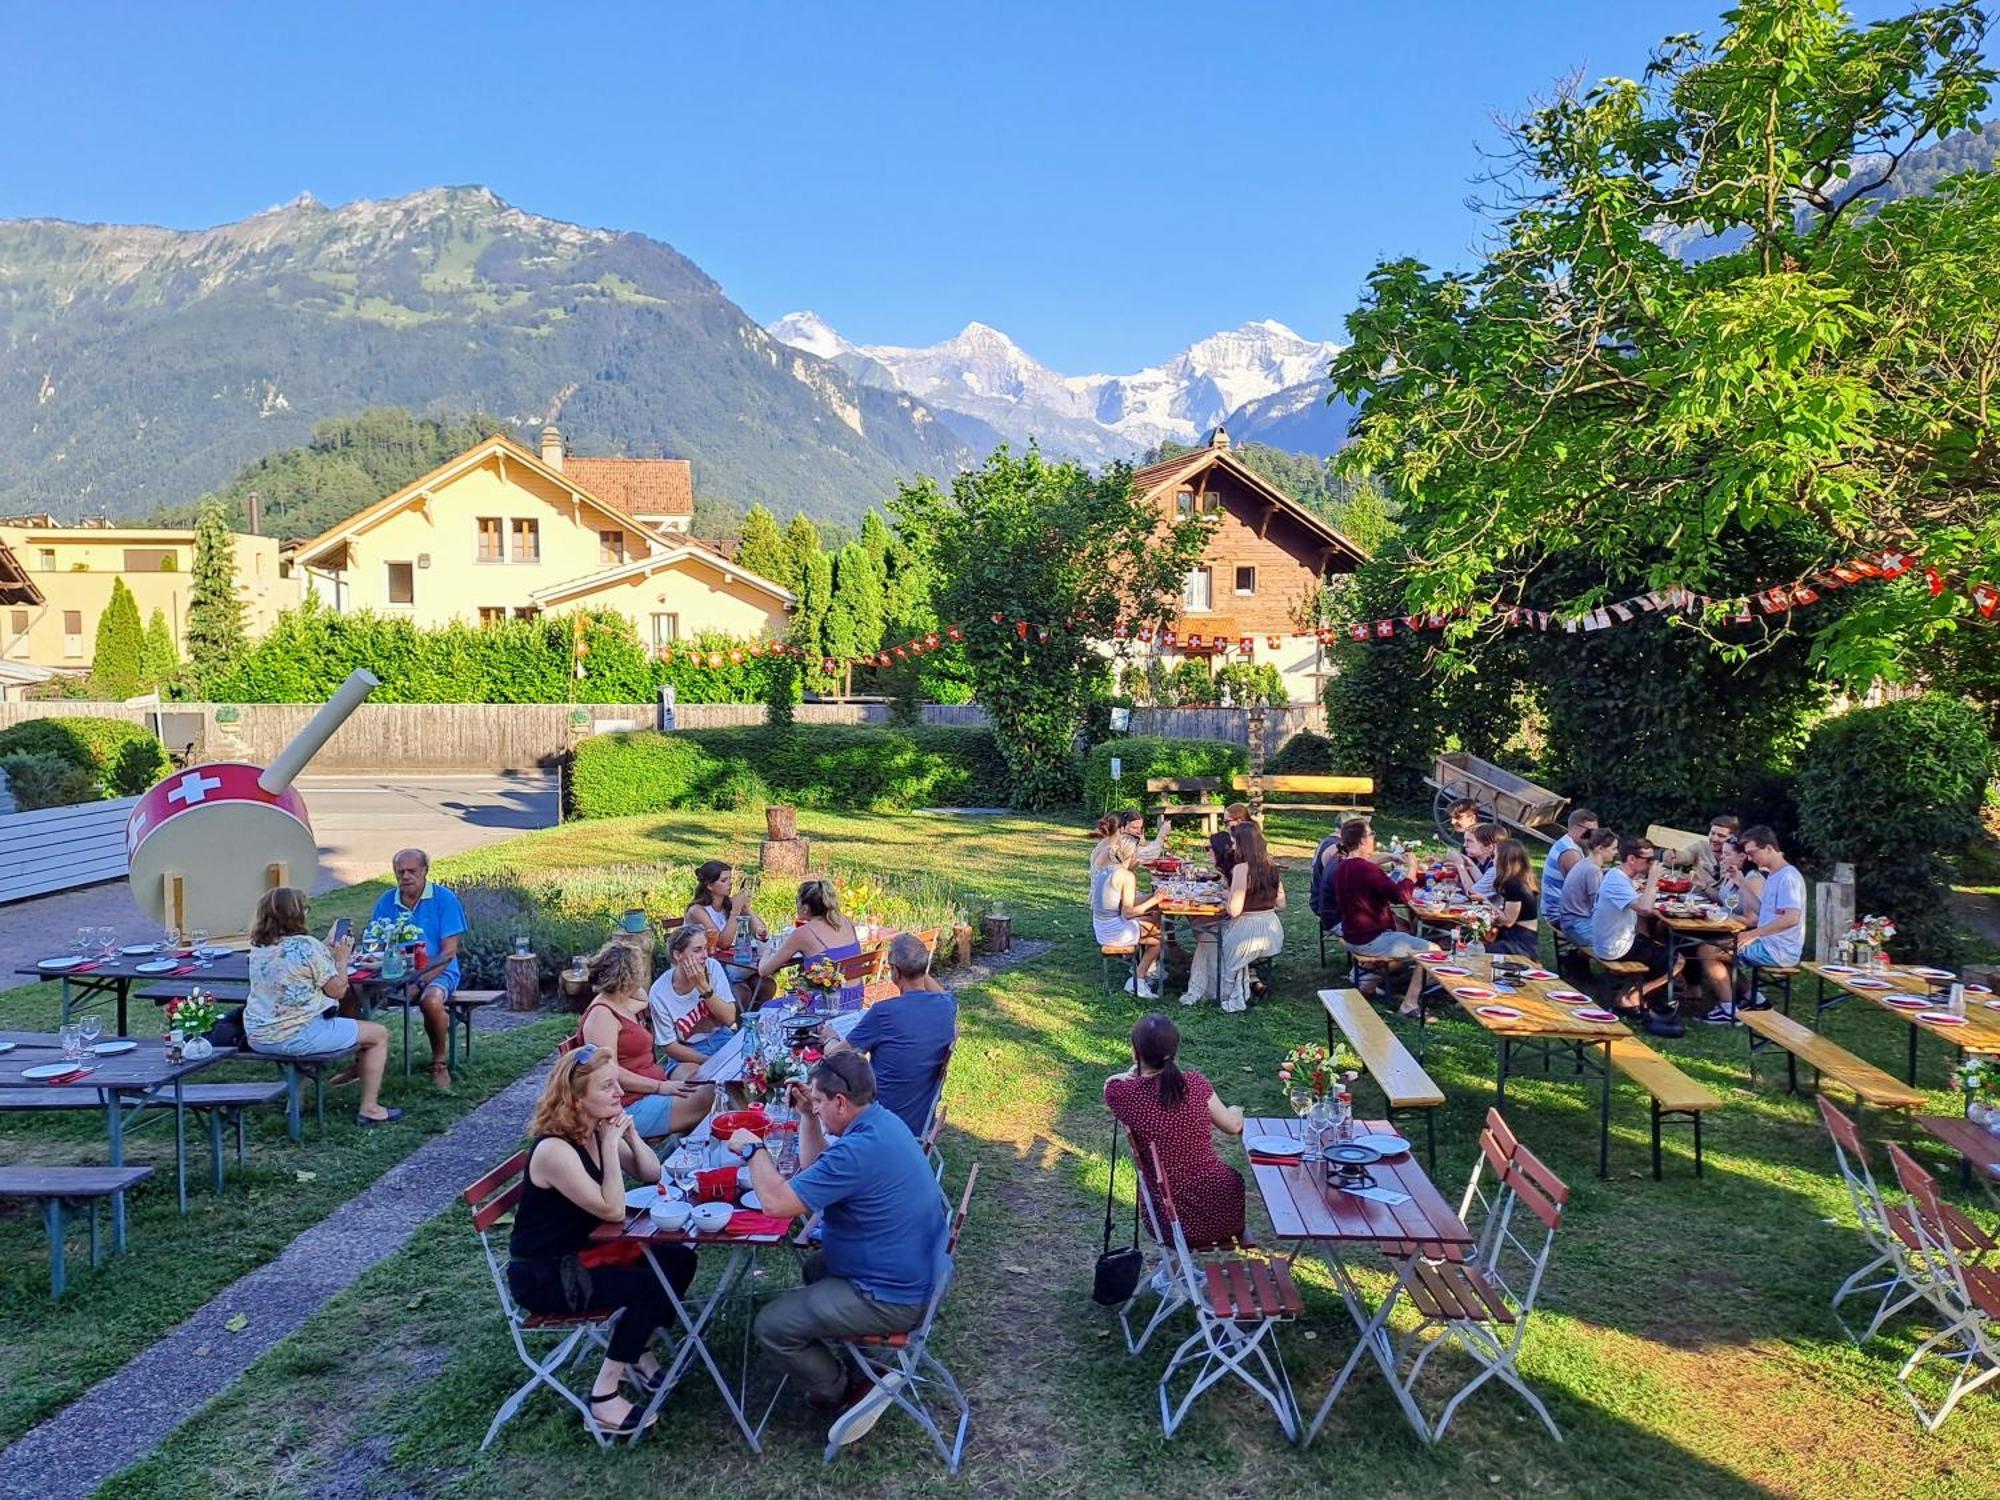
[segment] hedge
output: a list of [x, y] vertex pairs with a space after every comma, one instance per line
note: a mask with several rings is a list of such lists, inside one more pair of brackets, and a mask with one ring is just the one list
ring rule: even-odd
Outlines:
[[142, 726], [123, 719], [103, 717], [58, 717], [29, 720], [0, 731], [0, 757], [22, 754], [55, 756], [91, 773], [98, 781], [108, 780], [126, 743], [145, 740], [157, 746], [159, 740]]
[[[1086, 809], [1094, 815], [1136, 805], [1147, 809], [1173, 799], [1161, 794], [1147, 794], [1144, 783], [1150, 778], [1228, 777], [1248, 769], [1246, 748], [1231, 741], [1128, 736], [1106, 740], [1092, 747], [1085, 758], [1084, 795]], [[1115, 757], [1121, 761], [1121, 779], [1112, 780], [1110, 761]]]
[[24, 812], [101, 800], [102, 794], [96, 775], [67, 756], [49, 753], [17, 752], [0, 756], [0, 774], [4, 774], [17, 811]]
[[1008, 799], [1005, 764], [993, 733], [984, 729], [928, 728], [902, 730], [860, 726], [756, 727], [666, 733], [648, 732], [593, 736], [579, 746], [569, 767], [568, 796], [576, 817], [606, 817], [689, 808], [754, 808], [774, 800], [824, 809], [894, 811], [920, 806], [1004, 805]]

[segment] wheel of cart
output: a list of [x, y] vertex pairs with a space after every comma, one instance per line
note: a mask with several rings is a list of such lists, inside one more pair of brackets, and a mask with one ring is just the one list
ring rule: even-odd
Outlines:
[[1464, 752], [1452, 752], [1438, 756], [1425, 783], [1435, 789], [1434, 822], [1440, 835], [1448, 841], [1453, 838], [1449, 815], [1450, 805], [1464, 798], [1478, 806], [1481, 821], [1495, 823], [1549, 843], [1559, 837], [1567, 800], [1503, 768]]

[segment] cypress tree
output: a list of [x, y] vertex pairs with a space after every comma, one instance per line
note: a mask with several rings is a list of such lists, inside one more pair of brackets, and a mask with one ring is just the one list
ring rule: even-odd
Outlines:
[[786, 538], [771, 512], [760, 505], [754, 505], [744, 519], [741, 536], [735, 554], [735, 560], [741, 567], [781, 585], [796, 594], [798, 585], [797, 572]]
[[145, 690], [163, 691], [179, 677], [180, 664], [165, 609], [156, 607], [149, 618], [143, 639], [140, 658], [140, 676]]
[[122, 700], [141, 692], [141, 661], [143, 635], [135, 598], [121, 577], [115, 578], [108, 604], [97, 625], [91, 674], [92, 688], [98, 697]]
[[187, 631], [190, 670], [197, 684], [206, 684], [228, 668], [244, 645], [243, 606], [237, 591], [233, 537], [224, 506], [216, 501], [203, 505], [197, 525], [193, 575]]

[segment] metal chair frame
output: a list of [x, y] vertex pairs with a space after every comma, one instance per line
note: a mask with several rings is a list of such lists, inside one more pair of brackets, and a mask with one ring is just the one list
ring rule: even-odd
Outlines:
[[[608, 1448], [612, 1438], [598, 1425], [587, 1400], [559, 1378], [561, 1370], [590, 1353], [606, 1349], [620, 1310], [584, 1312], [567, 1318], [530, 1314], [516, 1303], [507, 1282], [504, 1257], [494, 1244], [494, 1229], [509, 1217], [520, 1200], [530, 1154], [523, 1150], [464, 1190], [462, 1197], [470, 1209], [515, 1352], [530, 1377], [508, 1397], [496, 1413], [479, 1448], [483, 1452], [539, 1386], [547, 1386], [579, 1412], [598, 1447]], [[528, 1346], [528, 1338], [558, 1336], [555, 1345], [538, 1359]]]
[[[1927, 1432], [1937, 1432], [1962, 1398], [2000, 1376], [2000, 1273], [1967, 1261], [1956, 1245], [1951, 1220], [1938, 1196], [1934, 1178], [1897, 1144], [1887, 1143], [1887, 1151], [1899, 1181], [1908, 1196], [1912, 1222], [1932, 1274], [1923, 1283], [1923, 1292], [1944, 1325], [1918, 1346], [1898, 1372], [1896, 1382]], [[1934, 1355], [1957, 1367], [1943, 1402], [1933, 1411], [1927, 1411], [1909, 1380], [1918, 1367]]]
[[[1475, 1315], [1425, 1316], [1404, 1342], [1400, 1357], [1410, 1361], [1402, 1383], [1412, 1392], [1426, 1362], [1446, 1344], [1457, 1344], [1481, 1368], [1449, 1398], [1427, 1436], [1434, 1441], [1442, 1436], [1459, 1407], [1485, 1382], [1496, 1379], [1520, 1395], [1560, 1443], [1564, 1436], [1540, 1396], [1519, 1376], [1517, 1359], [1536, 1305], [1569, 1196], [1569, 1188], [1517, 1139], [1497, 1112], [1489, 1111], [1489, 1126], [1481, 1135], [1481, 1151], [1463, 1201], [1461, 1217], [1477, 1206], [1485, 1208], [1472, 1251], [1463, 1263], [1463, 1274], [1484, 1283], [1507, 1311], [1504, 1318], [1490, 1311]], [[1406, 1292], [1420, 1276], [1418, 1255], [1400, 1256], [1400, 1280]], [[1543, 1226], [1539, 1244], [1533, 1243], [1534, 1227], [1517, 1233], [1522, 1206]], [[1489, 1168], [1494, 1180], [1490, 1196], [1482, 1181]], [[1513, 1281], [1509, 1279], [1509, 1265], [1519, 1265]], [[1526, 1280], [1518, 1291], [1514, 1280]]]
[[[929, 1344], [941, 1306], [956, 1274], [957, 1250], [980, 1169], [976, 1162], [970, 1171], [949, 1228], [946, 1246], [947, 1269], [933, 1293], [918, 1324], [907, 1333], [841, 1341], [870, 1384], [885, 1392], [892, 1403], [912, 1417], [922, 1427], [952, 1474], [959, 1470], [969, 1429], [970, 1409], [967, 1397], [949, 1370], [929, 1352]], [[938, 1391], [956, 1412], [957, 1419], [949, 1441], [924, 1392]], [[828, 1465], [840, 1454], [842, 1446], [829, 1442], [823, 1458]]]
[[[1294, 1321], [1296, 1314], [1266, 1311], [1253, 1319], [1220, 1314], [1211, 1306], [1155, 1147], [1146, 1148], [1164, 1207], [1163, 1218], [1143, 1171], [1135, 1173], [1140, 1200], [1156, 1238], [1175, 1247], [1172, 1263], [1183, 1299], [1192, 1307], [1198, 1327], [1172, 1354], [1158, 1382], [1163, 1435], [1171, 1438], [1203, 1392], [1233, 1374], [1273, 1409], [1287, 1438], [1297, 1440], [1300, 1422], [1296, 1399], [1284, 1364], [1276, 1330], [1280, 1324]], [[1177, 1403], [1171, 1395], [1174, 1379], [1191, 1367], [1194, 1379]], [[1134, 1160], [1141, 1160], [1134, 1140]]]
[[[1851, 1274], [1834, 1294], [1829, 1308], [1842, 1331], [1857, 1345], [1868, 1343], [1889, 1319], [1926, 1296], [1924, 1284], [1931, 1277], [1923, 1256], [1912, 1253], [1890, 1224], [1891, 1212], [1873, 1175], [1866, 1146], [1854, 1121], [1820, 1094], [1815, 1097], [1833, 1145], [1837, 1166], [1848, 1191], [1858, 1226], [1868, 1246], [1876, 1252], [1874, 1258]], [[1875, 1310], [1864, 1331], [1857, 1335], [1837, 1310], [1849, 1296], [1879, 1292]], [[1866, 1279], [1885, 1269], [1891, 1274], [1872, 1281]]]
[[[1135, 1356], [1142, 1351], [1155, 1332], [1189, 1302], [1176, 1244], [1158, 1225], [1145, 1192], [1139, 1142], [1128, 1130], [1126, 1134], [1141, 1204], [1144, 1223], [1159, 1259], [1150, 1276], [1142, 1281], [1132, 1297], [1120, 1308], [1119, 1316], [1128, 1353]], [[1154, 1294], [1156, 1305], [1140, 1333], [1133, 1333], [1132, 1316], [1140, 1298], [1149, 1290]]]

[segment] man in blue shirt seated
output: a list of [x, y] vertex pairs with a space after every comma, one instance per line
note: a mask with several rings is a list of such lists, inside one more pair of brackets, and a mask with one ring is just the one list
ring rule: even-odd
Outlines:
[[419, 1001], [432, 1054], [432, 1082], [441, 1091], [450, 1092], [451, 1079], [446, 1059], [449, 1037], [446, 1003], [461, 979], [457, 957], [460, 940], [467, 926], [461, 902], [452, 891], [429, 881], [429, 858], [423, 850], [411, 848], [396, 852], [391, 863], [396, 885], [379, 897], [370, 920], [401, 918], [414, 924], [421, 931], [426, 966], [444, 965], [424, 978]]
[[876, 1101], [876, 1079], [867, 1058], [845, 1051], [815, 1064], [800, 1095], [800, 1171], [787, 1183], [756, 1135], [740, 1129], [728, 1142], [748, 1159], [752, 1183], [765, 1212], [785, 1217], [822, 1214], [822, 1248], [802, 1264], [802, 1286], [774, 1297], [757, 1316], [753, 1328], [760, 1343], [803, 1389], [813, 1408], [837, 1416], [828, 1433], [831, 1444], [851, 1443], [872, 1429], [902, 1377], [891, 1373], [879, 1387], [852, 1370], [828, 1341], [908, 1331], [919, 1323], [945, 1272], [946, 1205], [915, 1137], [896, 1116]]
[[850, 1048], [867, 1056], [875, 1073], [877, 1102], [901, 1119], [920, 1143], [929, 1126], [956, 1035], [956, 999], [929, 974], [930, 954], [925, 944], [909, 932], [896, 936], [889, 949], [889, 966], [901, 994], [870, 1007], [842, 1040], [828, 1027], [822, 1034], [828, 1055]]

